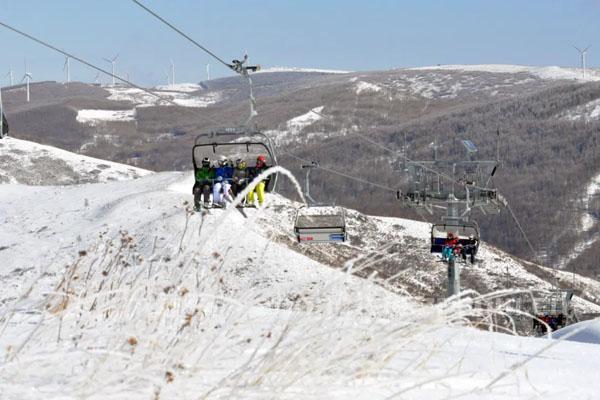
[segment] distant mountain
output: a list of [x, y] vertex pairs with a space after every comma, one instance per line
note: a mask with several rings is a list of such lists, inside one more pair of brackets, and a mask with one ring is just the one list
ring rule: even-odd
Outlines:
[[[545, 263], [579, 271], [591, 277], [598, 276], [600, 209], [596, 189], [590, 194], [588, 190], [599, 174], [600, 83], [595, 82], [599, 71], [588, 69], [585, 81], [578, 69], [503, 65], [453, 65], [393, 70], [334, 74], [326, 71], [282, 68], [255, 75], [253, 79], [258, 112], [256, 123], [277, 142], [279, 153], [290, 152], [338, 170], [391, 187], [401, 187], [405, 177], [397, 169], [400, 153], [406, 141], [408, 156], [414, 159], [433, 158], [431, 143], [439, 143], [439, 158], [460, 158], [465, 155], [459, 140], [469, 138], [478, 146], [480, 158], [495, 158], [499, 130], [501, 167], [495, 177], [495, 182], [508, 199], [534, 246], [535, 258], [544, 257]], [[168, 88], [162, 85], [157, 91], [180, 105], [163, 104], [152, 96], [134, 89], [101, 87], [79, 84], [40, 83], [32, 85], [32, 103], [25, 103], [22, 88], [16, 87], [3, 92], [12, 135], [96, 157], [126, 163], [153, 170], [190, 169], [190, 150], [195, 135], [217, 126], [236, 126], [248, 117], [248, 87], [239, 76]], [[320, 172], [314, 175], [314, 193], [324, 201], [329, 200], [372, 214], [418, 218], [413, 212], [402, 209], [391, 194]], [[485, 237], [489, 242], [525, 258], [533, 259], [531, 252], [508, 212], [497, 216], [477, 217]], [[278, 161], [296, 173], [300, 172], [296, 158], [281, 154]], [[377, 147], [366, 141], [365, 137], [388, 148]]]

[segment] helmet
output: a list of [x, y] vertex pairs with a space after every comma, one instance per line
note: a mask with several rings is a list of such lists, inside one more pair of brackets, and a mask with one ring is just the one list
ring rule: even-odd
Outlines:
[[205, 167], [210, 167], [210, 159], [208, 157], [204, 157], [206, 158], [203, 158], [202, 162], [202, 166]]
[[227, 157], [223, 155], [220, 155], [218, 161], [218, 165], [222, 167], [226, 165], [228, 160], [227, 161]]
[[265, 165], [266, 163], [266, 157], [263, 155], [259, 155], [257, 158], [256, 162], [256, 166], [259, 167], [261, 167]]
[[447, 236], [448, 238], [452, 238], [454, 237], [454, 233], [452, 232], [448, 232]]
[[216, 179], [218, 182], [222, 182], [223, 181], [223, 177], [219, 175]]
[[245, 169], [247, 166], [246, 162], [242, 159], [237, 159], [235, 163], [236, 167], [236, 168], [241, 169]]

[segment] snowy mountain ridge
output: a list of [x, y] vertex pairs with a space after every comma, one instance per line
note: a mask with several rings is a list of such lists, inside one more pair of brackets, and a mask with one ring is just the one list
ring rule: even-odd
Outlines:
[[31, 185], [60, 185], [135, 179], [153, 173], [144, 169], [77, 154], [50, 146], [43, 145], [33, 142], [10, 137], [6, 137], [0, 140], [0, 183], [17, 183]]
[[478, 64], [470, 65], [466, 64], [464, 65], [449, 65], [427, 66], [412, 68], [409, 70], [441, 70], [471, 72], [483, 72], [509, 74], [528, 73], [541, 79], [556, 80], [600, 81], [600, 71], [592, 68], [587, 68], [585, 78], [581, 68], [550, 66], [533, 66], [502, 64]]

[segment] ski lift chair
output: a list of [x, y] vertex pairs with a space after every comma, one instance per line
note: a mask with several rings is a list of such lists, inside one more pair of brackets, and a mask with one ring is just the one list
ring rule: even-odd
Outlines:
[[337, 207], [333, 204], [319, 204], [310, 195], [309, 179], [311, 170], [318, 168], [318, 163], [314, 162], [308, 165], [302, 165], [302, 168], [307, 170], [305, 185], [305, 195], [309, 204], [300, 208], [297, 212], [294, 225], [294, 232], [299, 243], [334, 243], [345, 242], [347, 238], [345, 211], [341, 208]]
[[[274, 148], [271, 139], [258, 130], [250, 130], [246, 128], [223, 128], [200, 134], [196, 137], [192, 151], [192, 159], [195, 173], [200, 166], [203, 158], [207, 157], [213, 161], [222, 155], [233, 161], [237, 159], [241, 159], [245, 161], [249, 168], [252, 168], [258, 156], [263, 155], [267, 158], [266, 163], [269, 167], [278, 165]], [[274, 191], [276, 187], [278, 174], [275, 174], [265, 181], [265, 191], [268, 192]]]
[[478, 250], [480, 238], [478, 225], [474, 222], [466, 222], [458, 224], [453, 223], [433, 224], [431, 231], [431, 253], [442, 253], [444, 247], [449, 233], [451, 232], [458, 237], [458, 242], [463, 248], [465, 256], [469, 256], [471, 263], [475, 263], [475, 257]]
[[[533, 311], [536, 318], [541, 319], [548, 318], [555, 322], [555, 326], [549, 324], [552, 329], [559, 329], [567, 325], [575, 319], [571, 303], [573, 295], [573, 289], [556, 289], [539, 296], [535, 302]], [[538, 321], [534, 319], [533, 322], [533, 328], [540, 334], [544, 334], [546, 327]]]

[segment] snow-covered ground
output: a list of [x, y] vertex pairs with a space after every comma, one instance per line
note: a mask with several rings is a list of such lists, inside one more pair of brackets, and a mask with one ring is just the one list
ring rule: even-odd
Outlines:
[[365, 92], [372, 92], [377, 93], [375, 92], [380, 92], [382, 88], [379, 86], [372, 83], [367, 82], [363, 81], [358, 81], [355, 86], [355, 91], [357, 95], [362, 93]]
[[585, 189], [583, 197], [581, 199], [582, 215], [580, 221], [580, 227], [579, 231], [584, 234], [583, 239], [575, 244], [572, 251], [567, 255], [559, 260], [558, 267], [562, 269], [566, 267], [570, 263], [591, 247], [597, 244], [600, 240], [600, 233], [599, 229], [593, 230], [598, 225], [598, 221], [592, 214], [591, 204], [600, 194], [600, 173], [594, 177], [592, 179]]
[[[178, 105], [186, 107], [204, 108], [219, 101], [221, 97], [219, 93], [212, 92], [200, 94], [196, 91], [193, 92], [194, 84], [178, 84], [173, 87], [169, 86], [154, 91], [157, 95], [170, 100]], [[157, 97], [139, 89], [128, 87], [117, 86], [104, 88], [112, 94], [107, 98], [110, 100], [130, 102], [138, 107], [146, 107], [160, 105], [168, 106], [172, 103], [161, 100]]]
[[163, 85], [159, 85], [154, 88], [161, 91], [189, 92], [195, 92], [203, 89], [199, 84], [193, 83], [177, 83], [175, 84]]
[[258, 71], [255, 73], [266, 73], [289, 72], [293, 72], [312, 73], [335, 74], [344, 74], [351, 73], [351, 71], [342, 70], [324, 69], [312, 68], [290, 67], [275, 66], [273, 67], [265, 68]]
[[[246, 209], [247, 219], [235, 209], [194, 213], [190, 211], [192, 174], [171, 172], [152, 174], [136, 180], [58, 187], [9, 184], [0, 189], [0, 286], [0, 399], [147, 399], [151, 398], [330, 399], [437, 399], [594, 398], [600, 359], [599, 344], [521, 337], [483, 331], [471, 327], [472, 316], [491, 317], [494, 310], [479, 309], [469, 296], [428, 307], [386, 288], [376, 275], [363, 279], [315, 260], [313, 254], [344, 259], [343, 265], [355, 272], [387, 257], [396, 263], [408, 263], [387, 250], [397, 244], [415, 261], [420, 249], [411, 254], [415, 238], [427, 237], [428, 224], [401, 219], [370, 217], [348, 210], [349, 244], [341, 245], [295, 245], [290, 222], [299, 205], [276, 195], [268, 195], [265, 209]], [[486, 272], [519, 268], [515, 260], [485, 245], [481, 254]], [[412, 271], [412, 278], [428, 285], [427, 278]], [[588, 333], [596, 329], [597, 321], [587, 325]]]
[[305, 113], [295, 117], [287, 121], [282, 129], [265, 131], [266, 134], [276, 141], [279, 146], [285, 143], [296, 142], [304, 140], [312, 140], [317, 135], [323, 138], [327, 137], [326, 133], [318, 132], [306, 132], [306, 128], [323, 119], [323, 114], [324, 106], [320, 106], [312, 109]]
[[136, 109], [128, 110], [108, 110], [86, 109], [78, 110], [76, 118], [78, 122], [89, 125], [94, 126], [103, 121], [134, 121], [136, 116]]
[[265, 210], [248, 210], [248, 220], [236, 211], [213, 210], [209, 215], [189, 214], [188, 174], [163, 172], [124, 184], [118, 182], [57, 188], [8, 185], [0, 194], [0, 217], [5, 228], [0, 232], [4, 261], [0, 271], [3, 290], [0, 302], [0, 350], [0, 396], [7, 399], [102, 398], [251, 398], [372, 399], [385, 398], [432, 399], [452, 397], [506, 399], [540, 397], [551, 398], [594, 397], [596, 372], [600, 365], [599, 345], [516, 337], [464, 327], [463, 317], [472, 309], [469, 301], [422, 306], [362, 279], [329, 268], [272, 240], [257, 219], [277, 218], [277, 208], [286, 202], [277, 199]]
[[313, 109], [308, 112], [297, 117], [291, 119], [287, 122], [287, 126], [291, 133], [296, 134], [306, 127], [309, 126], [323, 118], [320, 114], [321, 114], [325, 106], [321, 106]]
[[552, 66], [541, 67], [533, 66], [514, 65], [504, 64], [484, 64], [480, 65], [451, 65], [427, 66], [415, 68], [411, 68], [411, 70], [447, 70], [469, 72], [484, 72], [510, 74], [523, 73], [528, 73], [542, 79], [555, 80], [569, 80], [596, 81], [600, 80], [600, 72], [596, 69], [587, 69], [585, 77], [583, 75], [583, 71], [579, 68], [575, 68]]
[[567, 120], [573, 121], [577, 121], [582, 120], [589, 122], [590, 121], [595, 121], [600, 119], [600, 99], [598, 99], [582, 105], [570, 110], [563, 114], [563, 118]]
[[0, 183], [19, 183], [39, 185], [58, 185], [93, 182], [105, 182], [119, 180], [129, 180], [150, 174], [150, 171], [122, 164], [107, 161], [77, 154], [53, 147], [15, 138], [7, 137], [0, 141]]

